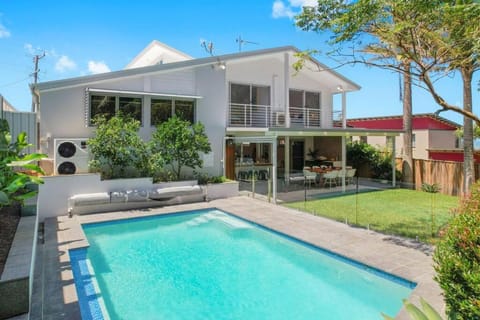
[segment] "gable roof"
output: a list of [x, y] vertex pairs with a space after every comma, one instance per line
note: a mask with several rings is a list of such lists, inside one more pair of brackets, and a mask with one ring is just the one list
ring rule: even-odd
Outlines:
[[[92, 83], [121, 78], [141, 76], [164, 71], [171, 71], [177, 69], [183, 69], [206, 65], [212, 65], [233, 60], [248, 58], [284, 52], [298, 53], [301, 51], [292, 46], [281, 47], [242, 52], [201, 58], [182, 61], [128, 69], [78, 77], [39, 83], [33, 87], [38, 92], [56, 90], [63, 88], [80, 86]], [[313, 57], [309, 60], [319, 67], [318, 68], [333, 75], [346, 82], [350, 88], [345, 88], [345, 91], [355, 91], [361, 88], [359, 85], [321, 63]]]
[[[367, 117], [363, 118], [347, 119], [347, 125], [357, 128], [365, 128], [388, 129], [399, 129], [403, 128], [403, 115], [396, 115], [392, 116]], [[455, 130], [462, 126], [445, 118], [439, 116], [434, 113], [424, 113], [420, 114], [416, 114], [412, 115], [412, 130], [419, 130], [426, 129]]]
[[130, 61], [124, 69], [129, 69], [160, 64], [182, 61], [190, 60], [194, 58], [187, 54], [169, 46], [157, 40], [153, 40], [150, 44], [145, 47], [132, 61]]

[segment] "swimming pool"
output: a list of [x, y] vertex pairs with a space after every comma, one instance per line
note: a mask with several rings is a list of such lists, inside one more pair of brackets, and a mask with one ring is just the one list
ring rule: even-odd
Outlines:
[[393, 316], [401, 309], [401, 300], [408, 297], [415, 284], [299, 241], [248, 222], [215, 209], [83, 225], [90, 247], [70, 252], [73, 271], [84, 319], [325, 319], [381, 319], [381, 311]]

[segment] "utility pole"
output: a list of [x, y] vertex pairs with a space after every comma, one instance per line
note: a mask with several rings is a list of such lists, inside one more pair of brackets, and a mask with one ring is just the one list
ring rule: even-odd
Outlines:
[[[44, 52], [40, 55], [38, 55], [38, 54], [33, 57], [34, 67], [34, 71], [32, 74], [34, 79], [33, 86], [35, 86], [37, 84], [38, 80], [38, 74], [40, 70], [38, 67], [39, 60], [45, 57], [45, 52]], [[33, 91], [33, 87], [32, 90], [32, 112], [36, 112], [38, 108], [37, 107], [39, 102], [38, 99]]]

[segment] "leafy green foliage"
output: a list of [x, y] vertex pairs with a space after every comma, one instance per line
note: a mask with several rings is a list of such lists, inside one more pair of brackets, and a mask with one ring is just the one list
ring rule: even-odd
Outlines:
[[353, 167], [358, 168], [365, 164], [371, 167], [379, 160], [379, 151], [369, 144], [361, 141], [357, 141], [352, 143], [348, 143], [346, 152], [348, 161]]
[[[31, 146], [28, 142], [27, 136], [25, 132], [20, 133], [14, 142], [11, 141], [11, 136], [9, 130], [8, 122], [4, 119], [0, 119], [0, 207], [9, 205], [14, 201], [20, 202], [33, 196], [38, 192], [34, 191], [28, 191], [26, 187], [30, 184], [39, 184], [43, 183], [42, 179], [18, 171], [18, 169], [28, 170], [34, 173], [44, 173], [40, 167], [34, 163], [46, 157], [47, 155], [35, 153], [25, 155], [21, 153], [27, 148]], [[17, 171], [13, 169], [16, 167]]]
[[422, 183], [421, 189], [426, 192], [429, 193], [438, 193], [440, 190], [440, 186], [438, 184], [434, 183], [435, 184]]
[[229, 181], [231, 181], [224, 176], [211, 176], [206, 173], [202, 173], [194, 172], [194, 176], [196, 180], [197, 179], [199, 185], [213, 184], [222, 183]]
[[131, 118], [120, 115], [117, 115], [107, 120], [105, 117], [99, 117], [94, 120], [96, 126], [95, 137], [88, 140], [88, 145], [93, 158], [90, 164], [90, 168], [94, 171], [100, 172], [103, 179], [142, 177], [147, 176], [150, 170], [149, 155], [146, 143], [139, 137], [138, 132], [140, 126], [140, 122]]
[[433, 257], [435, 264], [434, 266], [437, 274], [435, 278], [443, 290], [448, 314], [451, 319], [480, 319], [480, 200], [480, 184], [477, 183], [472, 186], [470, 197], [465, 200], [460, 208], [459, 213], [450, 223], [443, 238], [438, 244]]
[[[372, 166], [373, 172], [373, 178], [385, 180], [392, 180], [392, 155], [389, 153], [379, 153], [378, 158], [373, 164]], [[400, 171], [399, 170], [395, 170], [396, 178], [397, 181], [401, 179], [402, 175]]]
[[[363, 166], [367, 166], [371, 172], [373, 178], [385, 180], [392, 180], [392, 155], [386, 152], [383, 153], [374, 147], [367, 143], [359, 141], [355, 141], [355, 142], [347, 144], [347, 155], [348, 163], [356, 168], [360, 168]], [[401, 172], [396, 169], [396, 179], [401, 180]]]
[[[403, 300], [404, 305], [407, 312], [412, 320], [442, 320], [442, 318], [438, 312], [429, 304], [422, 298], [420, 298], [422, 309], [420, 309], [411, 303], [407, 300]], [[391, 317], [382, 313], [383, 318], [386, 320], [395, 320]]]
[[199, 123], [192, 124], [175, 116], [159, 125], [149, 144], [151, 152], [159, 157], [166, 165], [170, 165], [176, 181], [181, 178], [181, 171], [184, 166], [194, 169], [203, 167], [203, 162], [199, 153], [209, 153], [211, 149], [203, 124]]

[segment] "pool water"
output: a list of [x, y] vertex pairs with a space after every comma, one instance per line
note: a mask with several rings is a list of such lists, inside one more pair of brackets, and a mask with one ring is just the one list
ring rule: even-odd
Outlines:
[[[95, 274], [90, 277], [98, 284], [99, 293], [79, 298], [94, 304], [95, 316], [85, 316], [82, 309], [82, 317], [90, 319], [99, 319], [98, 310], [105, 309], [103, 318], [118, 319], [382, 319], [381, 311], [394, 317], [402, 307], [402, 299], [409, 297], [414, 284], [306, 244], [247, 222], [218, 210], [208, 210], [105, 223], [84, 225], [84, 230], [90, 244], [85, 256], [78, 258], [71, 254], [77, 290], [82, 290], [74, 264], [90, 262]], [[97, 303], [93, 296], [102, 300], [100, 308]], [[88, 279], [87, 287], [93, 288]]]

